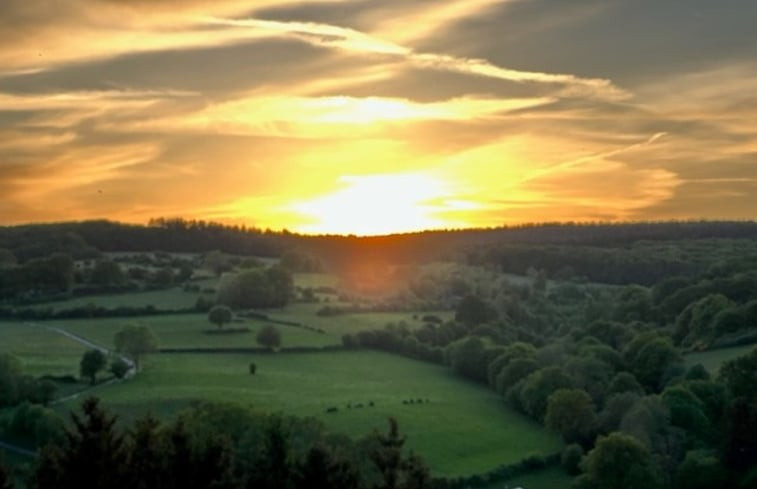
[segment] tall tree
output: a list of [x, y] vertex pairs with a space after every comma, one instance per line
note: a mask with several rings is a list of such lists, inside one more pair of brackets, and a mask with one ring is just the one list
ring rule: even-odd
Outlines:
[[94, 488], [125, 489], [124, 440], [115, 430], [116, 418], [102, 410], [96, 398], [87, 398], [82, 405], [83, 416], [72, 412], [72, 428], [66, 430], [65, 439], [61, 445], [49, 445], [42, 450], [38, 458], [38, 467], [32, 480], [31, 487], [35, 489], [85, 489]]
[[208, 319], [211, 323], [216, 325], [220, 329], [222, 329], [223, 325], [232, 321], [233, 316], [233, 312], [229, 307], [221, 305], [217, 305], [210, 309], [208, 313]]
[[105, 368], [107, 361], [105, 354], [101, 351], [97, 349], [92, 349], [85, 352], [82, 357], [80, 363], [80, 374], [82, 377], [89, 378], [92, 385], [95, 385], [97, 373]]
[[128, 469], [127, 480], [129, 489], [149, 489], [163, 487], [166, 482], [165, 457], [166, 450], [162, 439], [159, 434], [160, 422], [150, 415], [138, 420], [131, 431], [127, 447], [128, 451], [127, 463]]
[[424, 489], [430, 486], [430, 477], [428, 469], [423, 460], [413, 454], [405, 458], [402, 453], [406, 438], [400, 435], [396, 419], [389, 417], [389, 430], [386, 435], [375, 433], [374, 437], [377, 447], [370, 453], [370, 457], [381, 477], [379, 483], [374, 485], [374, 489]]
[[301, 463], [298, 469], [297, 481], [298, 487], [313, 489], [359, 489], [362, 485], [358, 468], [352, 463], [346, 459], [337, 457], [331, 450], [324, 445], [319, 444], [312, 447], [308, 452], [303, 463]]
[[115, 335], [114, 342], [116, 350], [128, 356], [134, 361], [136, 370], [140, 370], [141, 358], [146, 354], [155, 351], [158, 343], [157, 338], [151, 329], [144, 325], [132, 324], [124, 327]]
[[576, 389], [559, 389], [548, 398], [545, 423], [548, 428], [558, 431], [567, 443], [579, 442], [587, 442], [595, 432], [597, 423], [597, 417], [592, 399], [584, 390]]
[[274, 326], [270, 325], [266, 325], [261, 329], [257, 335], [256, 340], [258, 344], [265, 347], [270, 349], [274, 349], [278, 348], [281, 344], [281, 335], [279, 331]]
[[631, 436], [619, 433], [612, 433], [606, 437], [599, 437], [594, 449], [589, 452], [586, 459], [586, 473], [581, 479], [581, 487], [587, 487], [593, 489], [657, 489], [663, 486], [661, 478], [649, 452], [640, 442]]

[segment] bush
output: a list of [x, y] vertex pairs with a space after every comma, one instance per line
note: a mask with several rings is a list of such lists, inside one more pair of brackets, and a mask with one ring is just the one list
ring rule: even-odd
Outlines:
[[566, 447], [562, 453], [561, 458], [561, 464], [566, 473], [573, 476], [578, 475], [581, 471], [580, 466], [584, 453], [582, 447], [577, 444], [571, 444]]
[[115, 357], [112, 361], [109, 368], [110, 372], [118, 379], [123, 379], [131, 368], [130, 364], [120, 357]]
[[251, 362], [249, 365], [249, 372], [251, 375], [255, 375], [257, 370], [257, 366], [255, 362]]

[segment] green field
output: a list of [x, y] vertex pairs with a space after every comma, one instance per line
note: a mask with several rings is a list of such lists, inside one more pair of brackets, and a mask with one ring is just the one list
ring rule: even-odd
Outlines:
[[[43, 324], [57, 327], [81, 336], [108, 347], [112, 347], [115, 334], [126, 324], [135, 323], [145, 324], [154, 331], [159, 340], [159, 348], [214, 348], [237, 347], [256, 347], [256, 335], [258, 330], [267, 323], [256, 320], [247, 320], [228, 324], [227, 328], [247, 327], [251, 332], [235, 334], [206, 334], [204, 331], [217, 328], [208, 322], [205, 314], [183, 314], [130, 318], [112, 318], [77, 320], [48, 321]], [[310, 346], [323, 346], [339, 343], [338, 339], [326, 334], [321, 334], [301, 328], [290, 326], [276, 326], [282, 336], [282, 346], [287, 347]]]
[[448, 311], [413, 312], [378, 312], [346, 314], [341, 314], [333, 316], [318, 316], [317, 311], [328, 304], [318, 303], [293, 303], [283, 309], [266, 311], [270, 318], [297, 322], [322, 329], [335, 338], [337, 343], [341, 343], [341, 336], [345, 334], [352, 334], [366, 330], [382, 329], [388, 322], [397, 323], [404, 320], [410, 328], [420, 327], [423, 323], [420, 319], [427, 314], [434, 314], [445, 320], [452, 318], [453, 313]]
[[48, 330], [42, 326], [15, 322], [0, 322], [0, 352], [10, 353], [15, 356], [21, 361], [24, 373], [32, 376], [53, 375], [71, 375], [78, 376], [79, 362], [86, 347], [64, 336]]
[[300, 287], [307, 288], [327, 287], [336, 288], [339, 284], [339, 279], [336, 275], [324, 273], [296, 273], [294, 276], [295, 285]]
[[750, 353], [752, 350], [757, 349], [757, 345], [746, 345], [736, 347], [719, 349], [689, 354], [685, 355], [685, 359], [687, 368], [700, 363], [711, 373], [716, 374], [723, 363], [727, 361]]
[[[78, 297], [66, 300], [39, 304], [32, 306], [38, 309], [51, 309], [55, 311], [84, 307], [91, 305], [111, 309], [119, 307], [127, 307], [138, 308], [152, 306], [160, 310], [171, 310], [193, 308], [197, 300], [202, 294], [195, 292], [186, 292], [180, 286], [167, 289], [141, 292], [133, 292], [129, 293]], [[211, 286], [216, 281], [204, 281]], [[198, 285], [205, 286], [198, 282]]]
[[[502, 464], [516, 462], [529, 453], [549, 454], [561, 450], [561, 441], [538, 425], [508, 409], [498, 396], [483, 386], [478, 386], [454, 376], [448, 369], [383, 353], [362, 351], [321, 354], [227, 355], [213, 354], [162, 354], [149, 357], [144, 370], [135, 380], [102, 388], [98, 394], [117, 412], [129, 418], [148, 410], [165, 416], [194, 400], [234, 401], [270, 411], [277, 411], [300, 416], [314, 416], [322, 420], [330, 429], [357, 437], [370, 433], [374, 428], [385, 429], [387, 416], [396, 416], [410, 446], [424, 456], [436, 474], [449, 476], [480, 473]], [[247, 368], [251, 360], [258, 364], [258, 375], [250, 375]], [[403, 404], [403, 400], [412, 399], [430, 400], [421, 404]], [[362, 403], [365, 407], [348, 409], [347, 403]], [[324, 411], [331, 406], [339, 407], [339, 412], [329, 414]], [[372, 401], [375, 407], [366, 407]]]

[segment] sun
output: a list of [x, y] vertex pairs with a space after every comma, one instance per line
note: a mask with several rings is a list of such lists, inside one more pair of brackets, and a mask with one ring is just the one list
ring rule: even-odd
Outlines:
[[342, 187], [330, 194], [307, 201], [297, 203], [291, 206], [292, 210], [307, 218], [310, 223], [299, 227], [298, 231], [306, 233], [371, 235], [378, 235], [444, 228], [451, 226], [439, 214], [440, 208], [433, 204], [448, 195], [444, 183], [429, 175], [418, 173], [410, 174], [389, 174], [339, 177]]

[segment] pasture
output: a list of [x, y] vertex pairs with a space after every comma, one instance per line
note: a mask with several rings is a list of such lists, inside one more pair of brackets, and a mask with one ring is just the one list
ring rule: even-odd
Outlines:
[[[533, 422], [506, 408], [501, 399], [490, 390], [459, 378], [445, 368], [383, 353], [363, 351], [320, 354], [276, 354], [254, 355], [204, 354], [161, 354], [148, 357], [143, 372], [129, 382], [104, 387], [97, 392], [106, 404], [127, 419], [149, 411], [166, 417], [195, 400], [230, 401], [250, 405], [267, 411], [319, 418], [331, 430], [357, 437], [368, 434], [374, 429], [385, 430], [387, 417], [396, 416], [403, 433], [407, 434], [409, 447], [422, 454], [436, 474], [450, 476], [481, 473], [499, 465], [519, 461], [528, 453], [550, 454], [560, 450], [562, 444], [559, 438]], [[250, 361], [257, 363], [258, 371], [255, 376], [247, 373]], [[337, 408], [336, 412], [327, 413], [328, 408]]]
[[[31, 307], [39, 309], [49, 309], [56, 311], [92, 306], [112, 309], [120, 307], [139, 308], [153, 306], [157, 310], [170, 310], [189, 309], [194, 307], [198, 297], [203, 296], [213, 298], [214, 294], [205, 294], [184, 291], [182, 287], [174, 287], [166, 289], [101, 295], [92, 295], [72, 298], [66, 300], [37, 304]], [[205, 281], [196, 283], [202, 287], [214, 287], [215, 281]]]
[[329, 304], [317, 303], [293, 303], [280, 310], [266, 311], [270, 318], [295, 322], [322, 329], [328, 334], [333, 336], [340, 344], [342, 335], [347, 334], [353, 334], [361, 331], [381, 329], [388, 323], [396, 323], [403, 321], [412, 329], [419, 327], [423, 324], [422, 319], [424, 315], [433, 314], [444, 320], [452, 319], [454, 313], [449, 311], [407, 312], [369, 312], [341, 314], [330, 316], [318, 316], [316, 311]]
[[9, 353], [15, 356], [21, 361], [23, 373], [34, 376], [53, 375], [69, 375], [78, 376], [80, 359], [86, 347], [62, 335], [49, 330], [42, 326], [19, 322], [0, 322], [0, 352]]
[[[49, 321], [43, 324], [58, 327], [112, 349], [115, 334], [126, 324], [137, 323], [149, 326], [157, 336], [160, 348], [223, 348], [256, 347], [256, 333], [267, 323], [259, 320], [246, 320], [229, 324], [224, 328], [250, 328], [248, 333], [220, 334], [208, 334], [204, 331], [218, 329], [214, 325], [208, 322], [206, 314], [182, 314], [131, 318], [117, 318]], [[340, 343], [338, 338], [297, 327], [276, 325], [282, 336], [282, 347], [299, 347], [303, 346], [318, 347]]]

